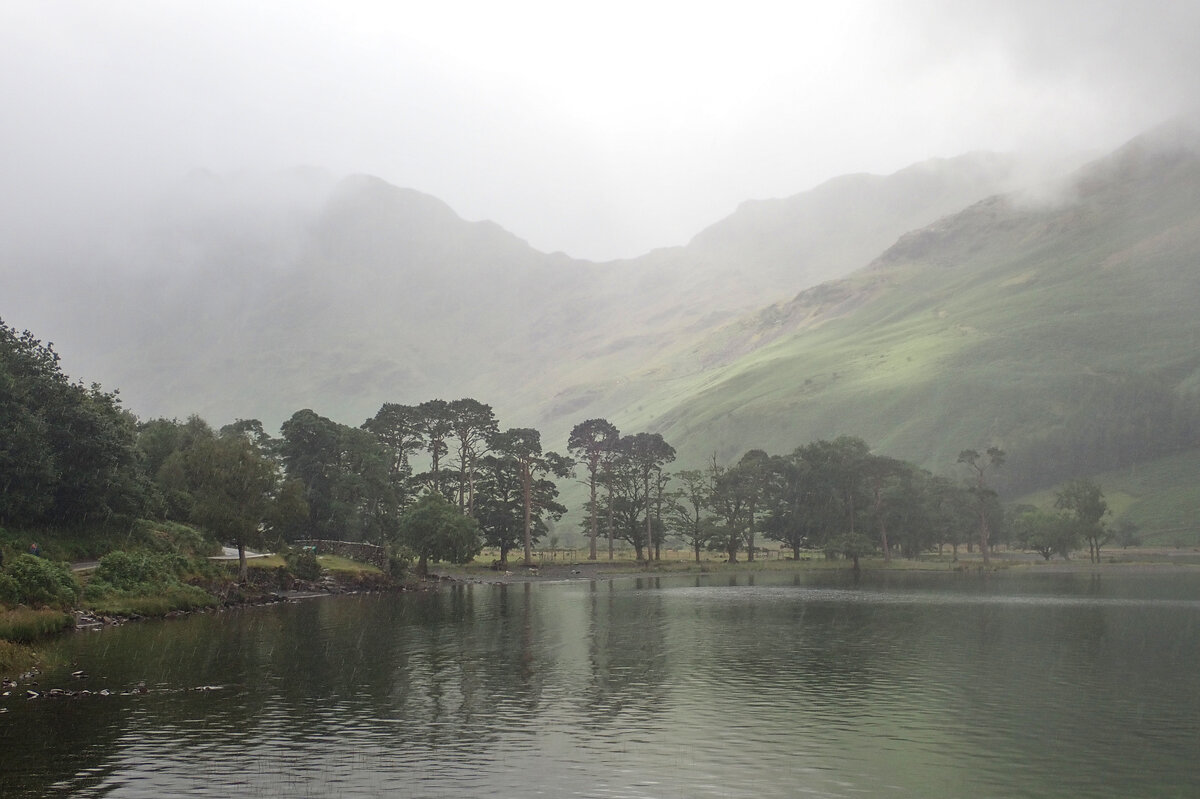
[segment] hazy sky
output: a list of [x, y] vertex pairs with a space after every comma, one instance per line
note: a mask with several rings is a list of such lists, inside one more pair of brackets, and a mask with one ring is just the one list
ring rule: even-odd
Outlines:
[[367, 173], [438, 196], [467, 219], [493, 219], [540, 249], [596, 259], [636, 255], [657, 246], [678, 245], [749, 198], [788, 196], [847, 171], [890, 172], [919, 160], [979, 149], [1104, 150], [1189, 107], [1200, 95], [1200, 2], [1065, 0], [844, 0], [837, 2], [601, 2], [327, 2], [4, 0], [0, 5], [0, 208], [9, 225], [32, 231], [43, 214], [65, 218], [95, 205], [121, 205], [155, 182], [202, 168], [221, 173], [311, 165], [339, 174]]

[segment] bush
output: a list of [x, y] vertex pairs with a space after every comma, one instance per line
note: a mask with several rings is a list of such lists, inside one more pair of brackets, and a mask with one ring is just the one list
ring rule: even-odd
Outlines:
[[388, 561], [388, 573], [392, 578], [401, 579], [406, 576], [411, 566], [412, 560], [411, 554], [406, 550], [389, 554]]
[[150, 550], [159, 553], [176, 553], [191, 557], [201, 557], [209, 555], [219, 550], [217, 542], [194, 527], [177, 523], [158, 521], [139, 520], [134, 524], [130, 538]]
[[122, 591], [134, 591], [177, 584], [180, 577], [189, 572], [190, 562], [184, 555], [172, 553], [129, 552], [118, 550], [105, 555], [101, 560], [88, 587], [104, 584], [106, 588]]
[[0, 574], [0, 602], [13, 606], [21, 604], [35, 607], [46, 606], [61, 608], [71, 607], [79, 596], [80, 588], [69, 568], [64, 564], [59, 564], [27, 554], [20, 554]]
[[304, 581], [317, 581], [321, 575], [321, 567], [313, 550], [309, 549], [303, 549], [290, 552], [285, 555], [287, 567], [294, 576]]

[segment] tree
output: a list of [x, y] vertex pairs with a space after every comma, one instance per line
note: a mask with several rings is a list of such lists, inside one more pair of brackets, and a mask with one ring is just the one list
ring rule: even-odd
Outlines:
[[1038, 552], [1047, 562], [1055, 554], [1059, 554], [1065, 559], [1069, 559], [1069, 554], [1078, 544], [1078, 529], [1071, 519], [1060, 513], [1053, 513], [1036, 508], [1027, 508], [1017, 515], [1013, 522], [1017, 543], [1024, 548]]
[[735, 467], [742, 475], [741, 480], [746, 502], [746, 545], [748, 562], [755, 561], [755, 537], [756, 517], [766, 497], [773, 473], [770, 457], [762, 449], [753, 449], [746, 452]]
[[653, 539], [653, 515], [651, 511], [651, 485], [652, 477], [661, 470], [664, 465], [674, 461], [676, 452], [658, 433], [641, 432], [631, 436], [625, 436], [620, 441], [620, 446], [626, 457], [631, 471], [642, 484], [641, 494], [645, 504], [645, 545], [650, 546]]
[[1138, 525], [1129, 519], [1123, 519], [1118, 522], [1115, 532], [1115, 541], [1124, 549], [1130, 546], [1141, 546], [1140, 529]]
[[884, 485], [882, 501], [879, 511], [886, 519], [889, 547], [899, 549], [903, 557], [916, 558], [942, 541], [939, 535], [940, 492], [942, 485], [954, 485], [906, 462], [901, 462], [901, 470]]
[[671, 480], [671, 475], [660, 468], [654, 474], [650, 489], [649, 502], [653, 512], [652, 533], [651, 538], [655, 560], [660, 562], [662, 547], [666, 540], [667, 527], [663, 519], [664, 508], [669, 502], [667, 488]]
[[479, 552], [481, 547], [476, 520], [466, 516], [452, 503], [439, 493], [431, 492], [422, 496], [415, 504], [400, 516], [395, 541], [413, 552], [418, 558], [417, 573], [423, 576], [427, 574], [429, 561], [447, 561], [460, 564], [470, 562]]
[[861, 470], [870, 487], [872, 499], [872, 513], [879, 528], [879, 542], [886, 562], [891, 562], [891, 548], [888, 538], [887, 524], [888, 514], [885, 510], [884, 505], [886, 495], [885, 488], [887, 481], [897, 478], [906, 471], [907, 464], [889, 457], [869, 454], [861, 460]]
[[1065, 511], [1070, 515], [1078, 535], [1088, 542], [1090, 562], [1099, 563], [1101, 546], [1111, 538], [1111, 532], [1104, 523], [1103, 519], [1108, 513], [1108, 507], [1104, 499], [1101, 487], [1089, 478], [1079, 478], [1069, 482], [1056, 494], [1055, 507]]
[[[606, 500], [604, 504], [608, 557], [611, 562], [614, 558], [614, 542], [616, 535], [616, 526], [615, 513], [618, 487], [623, 484], [628, 473], [629, 461], [618, 440], [616, 445], [602, 453], [600, 460], [599, 477], [605, 488]], [[598, 517], [601, 509], [597, 508], [592, 512]]]
[[837, 537], [829, 545], [832, 551], [852, 560], [852, 570], [856, 573], [860, 571], [860, 559], [872, 553], [875, 548], [875, 543], [867, 536], [860, 533], [850, 532]]
[[729, 563], [735, 563], [744, 539], [744, 534], [747, 524], [746, 517], [748, 509], [746, 474], [735, 469], [725, 469], [718, 464], [714, 455], [708, 471], [711, 506], [718, 520], [710, 544], [724, 551]]
[[389, 537], [399, 508], [399, 499], [390, 475], [389, 465], [394, 456], [385, 451], [376, 436], [364, 430], [339, 424], [306, 409], [297, 412], [281, 426], [282, 441], [279, 450], [288, 476], [301, 481], [304, 486], [304, 498], [309, 508], [308, 533], [316, 537], [380, 541]]
[[161, 513], [168, 519], [187, 522], [191, 519], [194, 503], [194, 497], [188, 474], [186, 456], [198, 441], [209, 441], [217, 436], [208, 423], [197, 415], [193, 414], [183, 424], [177, 420], [156, 419], [141, 425], [137, 444], [143, 452], [145, 468], [157, 488], [162, 501]]
[[498, 456], [510, 458], [516, 466], [521, 482], [522, 489], [524, 562], [525, 566], [532, 566], [532, 533], [535, 504], [534, 485], [536, 481], [550, 475], [566, 478], [572, 467], [570, 459], [553, 452], [542, 452], [539, 431], [531, 428], [511, 428], [494, 436], [490, 447]]
[[302, 538], [309, 519], [309, 508], [304, 496], [304, 484], [298, 479], [281, 479], [264, 522], [264, 532], [277, 539], [292, 541]]
[[696, 562], [700, 562], [702, 549], [707, 546], [713, 534], [712, 519], [708, 512], [710, 504], [708, 475], [699, 470], [685, 470], [675, 474], [682, 486], [669, 496], [668, 517], [671, 521], [674, 531], [682, 537], [687, 545], [693, 549]]
[[990, 529], [988, 504], [996, 499], [996, 492], [986, 485], [985, 478], [988, 471], [1000, 468], [1005, 460], [1005, 451], [993, 446], [986, 451], [988, 457], [986, 462], [977, 450], [969, 449], [959, 452], [957, 462], [968, 466], [974, 474], [974, 480], [970, 490], [976, 499], [976, 510], [979, 523], [979, 545], [985, 566], [990, 564]]
[[374, 435], [389, 455], [388, 466], [389, 477], [400, 505], [407, 504], [408, 494], [407, 484], [413, 475], [410, 456], [424, 448], [424, 440], [421, 430], [421, 413], [415, 406], [392, 403], [384, 403], [374, 417], [365, 421], [361, 427]]
[[43, 524], [75, 524], [139, 516], [146, 509], [152, 490], [140, 466], [140, 453], [136, 446], [135, 418], [121, 408], [117, 393], [103, 391], [100, 386], [70, 382], [59, 366], [59, 355], [27, 331], [18, 333], [0, 321], [0, 523]]
[[239, 579], [244, 581], [247, 574], [245, 551], [248, 544], [258, 537], [260, 527], [268, 516], [271, 497], [277, 481], [276, 466], [257, 446], [243, 436], [236, 435], [198, 440], [185, 454], [185, 466], [193, 499], [192, 519], [222, 540], [234, 542], [239, 554]]
[[832, 441], [820, 440], [798, 448], [792, 456], [801, 459], [807, 464], [814, 515], [814, 538], [809, 544], [830, 550], [825, 544], [839, 535], [856, 532], [859, 513], [870, 504], [863, 490], [864, 482], [861, 465], [869, 456], [869, 449], [865, 442], [856, 437], [842, 436]]
[[957, 562], [958, 548], [968, 540], [970, 530], [978, 523], [975, 500], [969, 489], [944, 477], [932, 477], [929, 481], [928, 489], [929, 515], [934, 539], [937, 543], [940, 556], [944, 544], [950, 544], [953, 549], [953, 560]]
[[619, 445], [605, 465], [603, 474], [607, 492], [605, 507], [606, 523], [608, 533], [610, 561], [613, 556], [613, 542], [616, 537], [624, 540], [634, 547], [637, 561], [645, 561], [645, 549], [649, 544], [644, 516], [649, 506], [644, 484], [634, 466], [626, 447]]
[[222, 437], [241, 435], [245, 437], [263, 452], [271, 453], [277, 444], [265, 431], [262, 422], [256, 419], [238, 419], [232, 423], [222, 426], [219, 433]]
[[466, 398], [450, 402], [448, 408], [451, 415], [451, 426], [458, 443], [459, 480], [458, 485], [458, 506], [468, 514], [472, 515], [475, 492], [476, 462], [489, 448], [489, 442], [498, 430], [498, 423], [491, 407], [474, 399]]
[[568, 442], [568, 451], [576, 460], [586, 465], [590, 497], [589, 530], [589, 560], [597, 560], [598, 513], [597, 496], [597, 488], [605, 455], [612, 452], [619, 442], [620, 436], [619, 430], [611, 423], [604, 419], [590, 419], [576, 425], [571, 431]]
[[789, 457], [773, 457], [772, 462], [772, 478], [766, 498], [767, 508], [762, 530], [766, 536], [790, 547], [795, 560], [800, 560], [800, 551], [814, 533], [816, 516], [813, 501], [814, 486], [812, 467], [801, 457], [795, 454]]
[[439, 398], [421, 403], [418, 407], [418, 426], [431, 459], [431, 466], [427, 478], [430, 489], [435, 492], [442, 493], [440, 461], [442, 457], [449, 452], [447, 440], [452, 434], [454, 420], [448, 402]]
[[[480, 477], [474, 513], [484, 537], [485, 545], [497, 548], [500, 553], [499, 568], [507, 569], [509, 552], [521, 544], [524, 531], [524, 488], [520, 464], [515, 459], [490, 453], [480, 459]], [[566, 512], [566, 508], [556, 501], [558, 490], [554, 482], [546, 478], [533, 481], [531, 488], [531, 542], [536, 541], [548, 531], [547, 518], [557, 520]]]

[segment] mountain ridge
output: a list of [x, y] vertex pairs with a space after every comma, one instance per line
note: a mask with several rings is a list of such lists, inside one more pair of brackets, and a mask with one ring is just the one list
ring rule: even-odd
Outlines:
[[[5, 277], [29, 327], [52, 331], [71, 370], [121, 387], [132, 409], [147, 415], [257, 416], [273, 426], [299, 407], [315, 407], [353, 424], [386, 401], [420, 401], [434, 395], [478, 395], [533, 426], [546, 420], [536, 408], [568, 387], [634, 371], [650, 356], [686, 348], [712, 327], [815, 281], [794, 258], [724, 250], [700, 243], [654, 251], [636, 259], [596, 263], [543, 253], [491, 221], [469, 222], [438, 198], [364, 175], [336, 179], [315, 170], [299, 170], [274, 183], [260, 175], [228, 179], [198, 172], [159, 199], [138, 230], [126, 231], [96, 247], [83, 278], [48, 253], [24, 269], [10, 259]], [[945, 196], [984, 194], [972, 156], [926, 166], [931, 181], [946, 183]], [[842, 214], [862, 252], [881, 249], [908, 217], [865, 221]], [[763, 223], [813, 238], [825, 225], [778, 215]], [[79, 289], [50, 298], [36, 272], [61, 281], [70, 274]], [[783, 200], [811, 216], [820, 205], [803, 193]], [[575, 396], [557, 404], [586, 413], [589, 404]], [[810, 257], [827, 263], [841, 244], [828, 245], [825, 259], [809, 244]], [[877, 249], [861, 227], [879, 228]], [[892, 185], [885, 176], [865, 181], [879, 188]], [[931, 218], [941, 211], [940, 199], [923, 212]]]
[[[1195, 320], [1200, 302], [1200, 137], [1154, 133], [1078, 170], [1072, 183], [1076, 191], [1058, 204], [1033, 206], [1012, 195], [990, 197], [903, 237], [864, 268], [840, 280], [822, 284], [724, 329], [728, 341], [709, 342], [736, 354], [720, 363], [725, 376], [696, 394], [635, 421], [679, 438], [708, 442], [704, 451], [687, 454], [693, 462], [717, 450], [724, 458], [773, 440], [776, 449], [840, 433], [864, 435], [871, 445], [944, 471], [959, 448], [993, 442], [1017, 451], [1036, 449], [1075, 423], [1071, 397], [1116, 403], [1124, 381], [1142, 384], [1147, 396], [1178, 395], [1179, 413], [1196, 414], [1200, 329]], [[1200, 445], [1192, 428], [1180, 447]], [[971, 412], [973, 406], [989, 410], [991, 417]], [[775, 376], [795, 376], [792, 384]]]

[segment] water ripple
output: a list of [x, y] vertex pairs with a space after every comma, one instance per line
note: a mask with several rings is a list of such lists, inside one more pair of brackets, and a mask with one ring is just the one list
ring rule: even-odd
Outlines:
[[[116, 687], [146, 680], [149, 693], [87, 702], [6, 703], [0, 726], [0, 794], [7, 796], [152, 797], [359, 797], [566, 796], [602, 799], [780, 799], [784, 797], [1181, 796], [1195, 783], [1200, 689], [1193, 677], [1200, 647], [1194, 600], [1087, 594], [1090, 584], [1045, 597], [972, 584], [946, 595], [902, 586], [692, 585], [666, 581], [457, 590], [433, 596], [353, 598], [166, 625], [132, 626], [77, 640], [63, 658]], [[187, 690], [198, 685], [224, 686], [208, 693]]]

